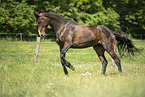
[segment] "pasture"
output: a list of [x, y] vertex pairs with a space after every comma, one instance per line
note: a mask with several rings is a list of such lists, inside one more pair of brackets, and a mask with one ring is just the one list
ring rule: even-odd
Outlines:
[[[34, 57], [36, 45], [36, 42], [24, 41], [22, 42], [20, 41], [0, 40], [0, 96], [3, 97], [145, 97], [145, 49], [142, 51], [142, 55], [138, 54], [132, 59], [125, 57], [126, 58], [121, 58], [121, 62], [123, 71], [123, 75], [119, 75], [116, 65], [113, 69], [112, 65], [112, 60], [109, 55], [105, 53], [107, 59], [109, 63], [107, 67], [106, 75], [104, 77], [101, 73], [101, 67], [102, 69], [101, 63], [97, 56], [95, 52], [92, 48], [82, 49], [71, 49], [66, 53], [66, 58], [75, 68], [75, 72], [68, 69], [69, 75], [65, 76], [60, 62], [59, 53], [59, 49], [58, 45], [50, 40], [42, 40], [40, 46], [38, 58], [38, 63], [34, 65]], [[145, 42], [145, 41], [141, 41], [133, 40], [135, 45], [135, 46], [145, 48]]]

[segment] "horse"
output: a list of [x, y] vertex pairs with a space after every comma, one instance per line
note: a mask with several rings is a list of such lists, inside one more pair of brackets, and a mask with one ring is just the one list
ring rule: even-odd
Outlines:
[[134, 55], [134, 51], [135, 52], [140, 50], [134, 46], [131, 40], [126, 37], [122, 36], [119, 34], [114, 32], [108, 28], [102, 25], [82, 25], [75, 22], [71, 20], [66, 19], [60, 15], [51, 11], [42, 11], [37, 14], [35, 12], [34, 15], [36, 18], [38, 27], [38, 31], [40, 36], [43, 37], [45, 36], [45, 31], [49, 23], [52, 27], [56, 35], [56, 42], [59, 46], [60, 50], [60, 56], [61, 62], [65, 75], [69, 74], [68, 73], [66, 66], [67, 67], [74, 71], [75, 69], [73, 65], [65, 59], [65, 55], [67, 51], [71, 48], [82, 48], [93, 47], [93, 48], [97, 54], [102, 64], [102, 74], [105, 75], [106, 69], [108, 63], [105, 57], [104, 53], [106, 50], [115, 62], [118, 68], [119, 73], [122, 74], [122, 70], [120, 60], [116, 53], [115, 52], [116, 40], [117, 42], [117, 46], [120, 53], [120, 55], [122, 51], [128, 52], [129, 55]]

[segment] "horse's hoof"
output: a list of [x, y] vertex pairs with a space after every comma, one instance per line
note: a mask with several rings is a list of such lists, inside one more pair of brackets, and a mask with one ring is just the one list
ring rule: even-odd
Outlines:
[[75, 71], [75, 68], [72, 66], [69, 68], [73, 71]]
[[105, 73], [101, 72], [102, 75], [105, 76]]
[[68, 72], [65, 72], [65, 75], [68, 75]]
[[123, 73], [121, 72], [118, 73], [121, 75], [123, 75]]

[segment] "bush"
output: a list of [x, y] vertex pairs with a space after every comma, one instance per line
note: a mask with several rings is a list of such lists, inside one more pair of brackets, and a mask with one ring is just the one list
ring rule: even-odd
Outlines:
[[1, 31], [1, 32], [8, 33], [21, 33], [30, 34], [30, 33], [35, 31], [37, 29], [34, 26], [37, 24], [34, 21], [33, 12], [33, 8], [25, 3], [13, 2], [9, 2], [11, 3], [1, 3], [1, 6], [0, 11], [1, 9], [0, 18], [1, 18], [0, 25], [3, 25], [0, 27]]

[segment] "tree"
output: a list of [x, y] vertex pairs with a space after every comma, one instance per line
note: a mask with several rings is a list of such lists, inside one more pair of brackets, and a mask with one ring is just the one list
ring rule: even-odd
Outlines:
[[1, 10], [0, 16], [1, 22], [0, 20], [0, 25], [3, 25], [1, 26], [0, 26], [1, 32], [14, 33], [22, 33], [29, 34], [34, 32], [34, 28], [35, 30], [37, 29], [33, 27], [35, 26], [33, 25], [37, 25], [34, 23], [33, 10], [33, 9], [30, 5], [29, 7], [26, 3], [14, 2], [15, 1], [11, 2], [7, 2], [1, 3], [0, 11]]
[[110, 0], [112, 1], [108, 0], [103, 0], [103, 3], [106, 8], [113, 8], [120, 16], [119, 20], [120, 24], [120, 26], [124, 29], [122, 30], [127, 31], [131, 33], [132, 34], [136, 34], [134, 33], [140, 34], [144, 34], [145, 30], [145, 22], [144, 24], [145, 18], [145, 1], [143, 0]]
[[93, 25], [103, 25], [108, 27], [113, 30], [114, 30], [120, 26], [122, 27], [123, 31], [127, 31], [131, 33], [131, 34], [138, 33], [144, 33], [145, 29], [144, 20], [145, 22], [145, 4], [144, 0], [102, 0], [53, 0], [1, 0], [0, 3], [0, 11], [1, 9], [0, 18], [0, 26], [1, 32], [10, 33], [23, 33], [28, 34], [33, 33], [37, 33], [37, 26], [36, 21], [33, 15], [33, 12], [38, 12], [42, 9], [50, 10], [59, 14], [65, 18], [70, 19], [80, 24]]

